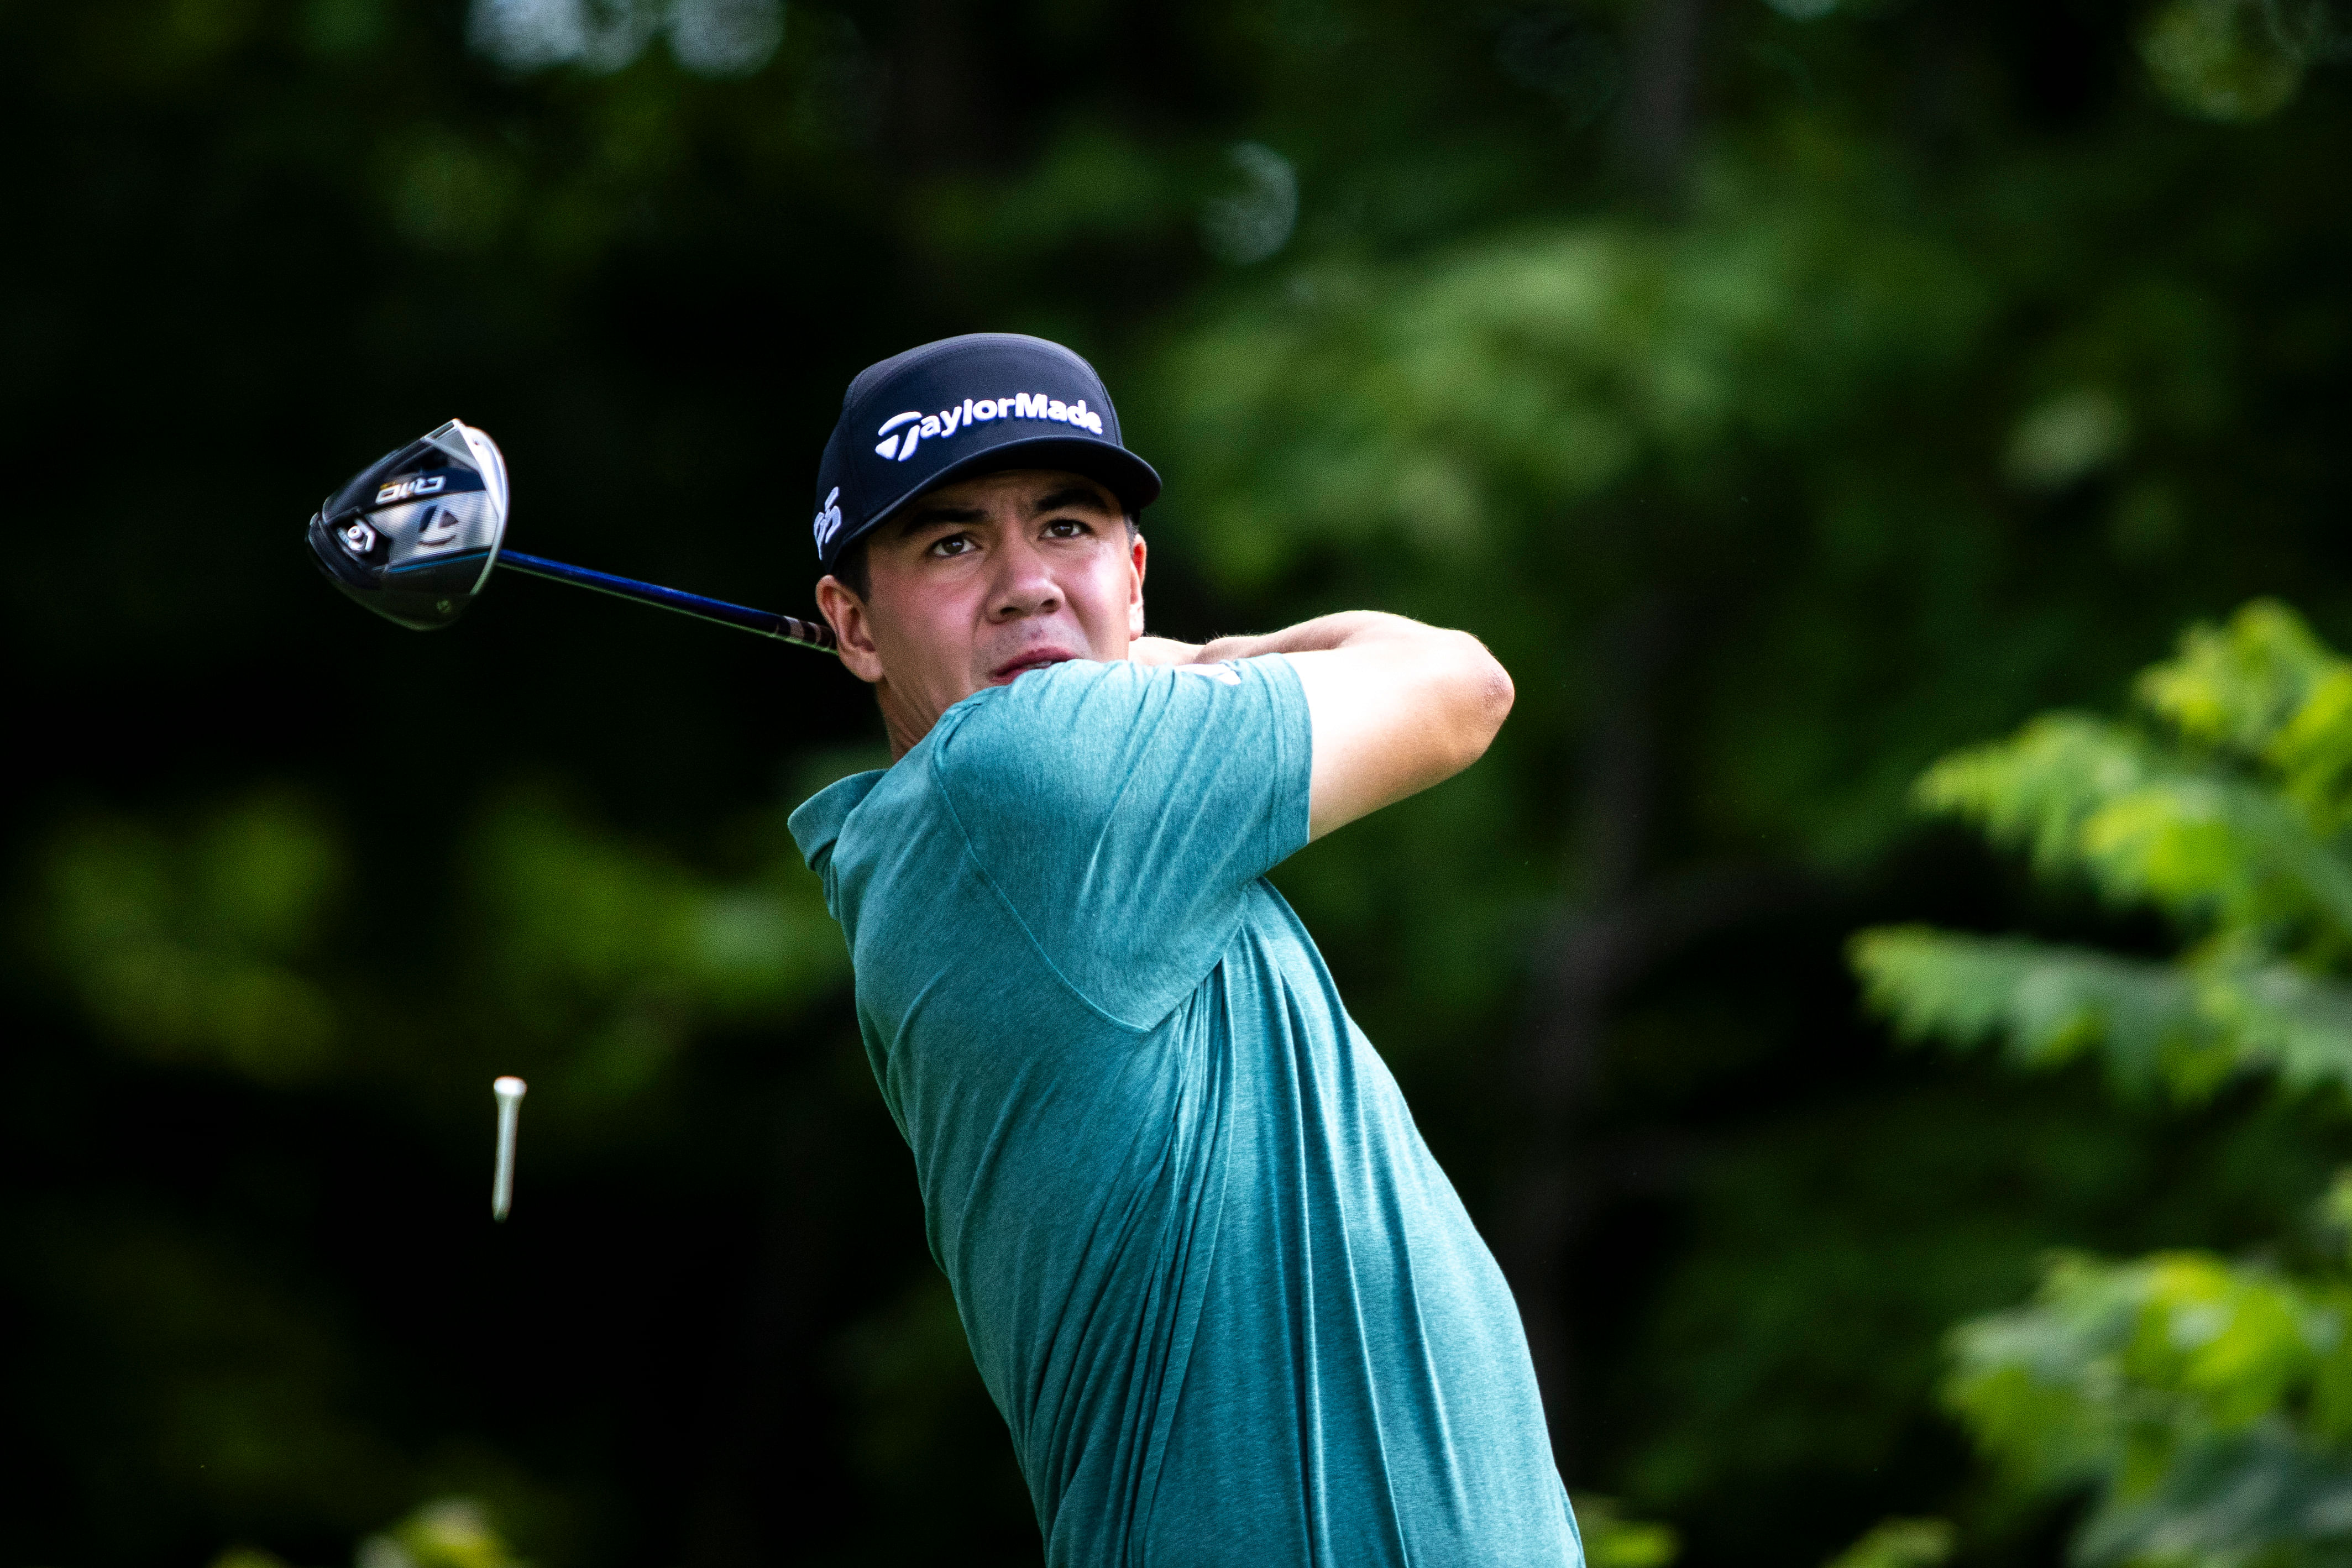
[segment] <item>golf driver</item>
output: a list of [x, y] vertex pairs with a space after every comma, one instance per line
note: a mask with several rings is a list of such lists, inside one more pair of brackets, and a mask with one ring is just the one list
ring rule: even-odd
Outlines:
[[308, 543], [324, 574], [349, 597], [405, 627], [426, 631], [451, 624], [484, 587], [494, 566], [582, 586], [821, 651], [835, 651], [835, 634], [824, 625], [501, 549], [510, 498], [507, 469], [501, 452], [485, 433], [454, 419], [368, 466], [327, 499], [308, 524]]

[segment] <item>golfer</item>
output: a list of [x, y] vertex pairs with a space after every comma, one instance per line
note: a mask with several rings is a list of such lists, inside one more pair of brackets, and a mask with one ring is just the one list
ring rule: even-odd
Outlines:
[[930, 343], [871, 367], [852, 382], [818, 479], [818, 598], [849, 671], [875, 686], [895, 762], [835, 784], [797, 809], [790, 826], [850, 942], [859, 1028], [885, 1101], [913, 1151], [932, 1252], [950, 1281], [979, 1370], [1009, 1427], [1053, 1567], [1576, 1568], [1582, 1557], [1512, 1294], [1372, 1046], [1349, 1016], [1312, 939], [1265, 874], [1310, 840], [1452, 776], [1482, 755], [1513, 703], [1509, 677], [1474, 637], [1366, 612], [1198, 646], [1143, 635], [1146, 547], [1134, 521], [1160, 482], [1122, 443], [1109, 396], [1086, 361], [1043, 340], [990, 333]]

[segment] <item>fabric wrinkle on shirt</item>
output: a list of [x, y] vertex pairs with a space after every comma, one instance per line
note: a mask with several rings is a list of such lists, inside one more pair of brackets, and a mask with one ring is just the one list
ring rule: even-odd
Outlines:
[[1389, 1070], [1349, 1016], [1310, 937], [1265, 874], [1307, 841], [1311, 731], [1304, 694], [1287, 659], [1273, 655], [1201, 668], [1069, 661], [967, 697], [891, 768], [843, 779], [800, 807], [790, 824], [851, 945], [859, 1029], [884, 1100], [913, 1153], [932, 1253], [950, 1281], [978, 1367], [1011, 1432], [1053, 1567], [1315, 1564], [1581, 1568], [1576, 1526], [1554, 1465], [1516, 1302], [1449, 1182], [1425, 1148]]

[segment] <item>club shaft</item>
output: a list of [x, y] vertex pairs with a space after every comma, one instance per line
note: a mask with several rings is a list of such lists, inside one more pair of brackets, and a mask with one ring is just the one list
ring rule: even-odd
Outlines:
[[509, 550], [499, 551], [496, 565], [533, 576], [583, 587], [763, 635], [793, 644], [826, 652], [836, 651], [832, 629], [818, 623]]

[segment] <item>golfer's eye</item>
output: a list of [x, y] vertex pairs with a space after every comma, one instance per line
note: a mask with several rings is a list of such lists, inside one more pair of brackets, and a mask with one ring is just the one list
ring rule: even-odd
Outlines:
[[1045, 537], [1055, 538], [1081, 538], [1092, 533], [1093, 529], [1089, 525], [1079, 519], [1063, 518], [1054, 520], [1046, 524], [1044, 530]]

